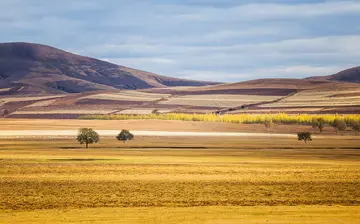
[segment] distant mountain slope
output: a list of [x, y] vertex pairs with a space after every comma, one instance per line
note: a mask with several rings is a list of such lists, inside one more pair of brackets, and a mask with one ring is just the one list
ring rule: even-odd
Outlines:
[[360, 66], [358, 67], [356, 67], [345, 70], [333, 75], [329, 76], [329, 80], [344, 81], [349, 82], [353, 82], [360, 83]]
[[[329, 89], [336, 88], [333, 86], [340, 86], [340, 83], [335, 82], [327, 80], [317, 80], [295, 79], [287, 79], [276, 78], [272, 79], [259, 79], [235, 83], [230, 83], [214, 85], [210, 86], [194, 87], [170, 87], [166, 88], [146, 89], [141, 91], [157, 93], [182, 94], [235, 94], [254, 95], [285, 96], [292, 93], [302, 90], [316, 88], [325, 88]], [[357, 84], [353, 84], [357, 86]]]
[[78, 93], [97, 90], [132, 89], [139, 89], [157, 87], [182, 86], [201, 86], [210, 85], [216, 83], [188, 80], [168, 77], [134, 69], [87, 57], [80, 56], [51, 47], [43, 45], [27, 43], [2, 43], [0, 46], [0, 89], [9, 89], [6, 91], [0, 91], [1, 94], [49, 94]]
[[347, 82], [360, 83], [360, 66], [358, 67], [350, 68], [335, 74], [327, 76], [324, 76], [310, 77], [306, 79], [321, 80], [325, 80], [338, 81]]

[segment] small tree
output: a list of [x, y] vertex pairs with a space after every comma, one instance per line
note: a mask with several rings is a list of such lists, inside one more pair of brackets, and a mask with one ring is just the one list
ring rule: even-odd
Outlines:
[[81, 128], [78, 133], [77, 140], [80, 144], [85, 144], [87, 149], [88, 147], [88, 145], [91, 144], [99, 142], [100, 140], [98, 133], [93, 130], [94, 129], [88, 128]]
[[116, 137], [117, 140], [122, 141], [124, 142], [122, 143], [124, 143], [129, 140], [132, 140], [134, 137], [134, 135], [127, 130], [122, 130]]
[[325, 120], [323, 118], [319, 117], [320, 118], [313, 118], [312, 121], [312, 127], [317, 129], [321, 132], [322, 132], [325, 124]]
[[4, 110], [3, 115], [4, 116], [5, 116], [9, 115], [9, 111], [8, 110]]
[[272, 127], [273, 123], [272, 119], [271, 118], [267, 118], [264, 120], [264, 124], [265, 126], [268, 130]]
[[336, 132], [341, 131], [345, 131], [347, 127], [347, 125], [345, 121], [345, 120], [337, 118], [336, 118], [332, 124], [332, 125], [336, 130]]
[[306, 145], [307, 141], [312, 141], [311, 134], [312, 133], [306, 132], [301, 132], [297, 134], [298, 136], [298, 140], [300, 141], [304, 141]]

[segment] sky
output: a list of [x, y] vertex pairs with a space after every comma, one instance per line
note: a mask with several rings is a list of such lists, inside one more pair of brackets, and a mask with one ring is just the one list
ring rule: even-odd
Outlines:
[[168, 76], [209, 81], [234, 82], [262, 78], [299, 78], [334, 74], [344, 69], [360, 65], [360, 0], [179, 0], [63, 0], [59, 1], [47, 0], [0, 0], [0, 42], [27, 42], [38, 43], [52, 46], [81, 55], [93, 57], [126, 66]]

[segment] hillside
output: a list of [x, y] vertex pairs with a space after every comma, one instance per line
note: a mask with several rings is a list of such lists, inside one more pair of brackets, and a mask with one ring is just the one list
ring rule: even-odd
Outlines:
[[126, 67], [87, 57], [80, 56], [51, 47], [43, 45], [27, 43], [2, 43], [0, 46], [0, 94], [5, 95], [44, 94], [54, 94], [79, 93], [98, 90], [135, 89], [176, 86], [200, 86], [209, 85], [214, 83], [173, 78], [159, 75]]
[[358, 67], [356, 67], [345, 70], [333, 75], [329, 76], [329, 78], [327, 79], [332, 80], [340, 81], [353, 82], [360, 83], [360, 66]]
[[306, 79], [317, 80], [323, 80], [338, 81], [345, 82], [360, 83], [360, 66], [356, 67], [355, 67], [344, 70], [332, 75], [326, 76], [324, 76], [310, 77]]
[[[237, 94], [254, 95], [281, 96], [285, 96], [294, 92], [301, 90], [309, 89], [314, 88], [332, 87], [335, 82], [330, 81], [326, 80], [317, 80], [295, 79], [288, 79], [274, 78], [272, 79], [259, 79], [235, 83], [230, 83], [207, 86], [193, 87], [174, 87], [166, 88], [146, 89], [141, 91], [157, 93], [180, 94]], [[338, 84], [335, 85], [339, 86]]]

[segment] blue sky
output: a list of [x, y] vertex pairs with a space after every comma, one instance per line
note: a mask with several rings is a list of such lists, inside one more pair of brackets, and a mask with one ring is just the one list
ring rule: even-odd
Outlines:
[[75, 53], [105, 60], [126, 66], [175, 77], [214, 81], [234, 82], [258, 78], [268, 78], [272, 77], [293, 78], [332, 74], [346, 68], [360, 65], [360, 1], [334, 0], [325, 1], [321, 0], [169, 0], [65, 0], [58, 1], [46, 0], [0, 0], [0, 42], [22, 41], [39, 43], [54, 46]]

